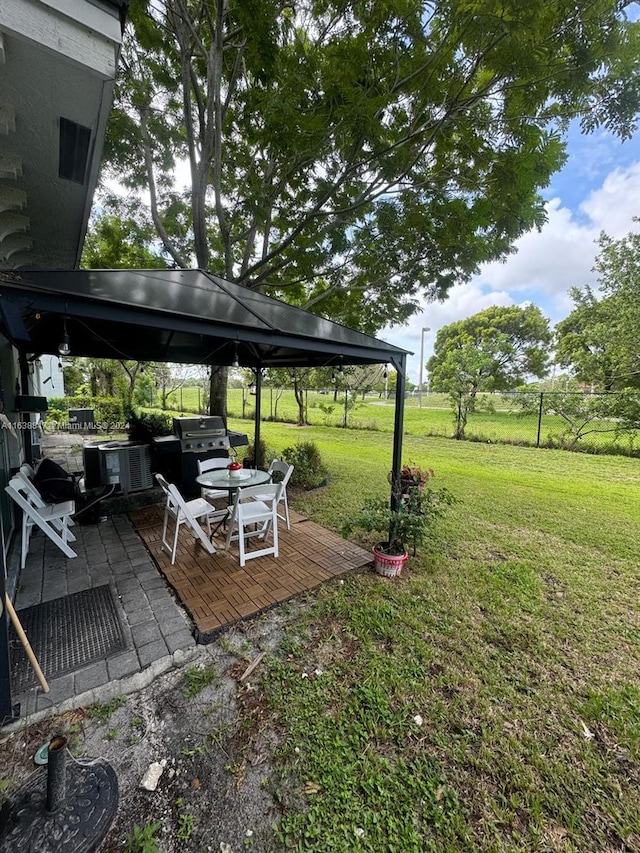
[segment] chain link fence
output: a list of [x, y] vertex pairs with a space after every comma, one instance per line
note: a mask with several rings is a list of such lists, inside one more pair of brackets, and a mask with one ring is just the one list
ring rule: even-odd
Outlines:
[[[432, 434], [450, 435], [461, 440], [518, 444], [540, 447], [548, 447], [594, 453], [640, 456], [640, 394], [635, 392], [619, 393], [590, 393], [563, 391], [513, 392], [498, 394], [460, 395], [454, 402], [450, 400], [453, 430], [431, 430]], [[431, 401], [427, 398], [423, 404], [428, 409]]]

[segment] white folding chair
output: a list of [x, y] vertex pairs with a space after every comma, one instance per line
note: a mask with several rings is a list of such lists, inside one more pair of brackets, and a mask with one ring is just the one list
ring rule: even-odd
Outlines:
[[[197, 460], [198, 474], [199, 475], [208, 471], [218, 469], [226, 469], [230, 461], [228, 454], [227, 456], [203, 460]], [[201, 497], [207, 500], [212, 500], [222, 498], [228, 499], [229, 492], [225, 489], [220, 489], [201, 487]]]
[[35, 470], [29, 463], [23, 462], [20, 467], [20, 472], [23, 472], [31, 481], [35, 475]]
[[[75, 541], [76, 538], [68, 528], [76, 523], [72, 517], [76, 512], [75, 502], [72, 500], [63, 501], [55, 504], [47, 503], [42, 497], [40, 493], [33, 483], [28, 471], [34, 471], [28, 463], [23, 463], [18, 471], [14, 476], [21, 479], [24, 484], [28, 498], [33, 505], [41, 509], [48, 508], [52, 525], [62, 533], [63, 529], [67, 528], [67, 541]], [[54, 513], [52, 507], [56, 508]]]
[[[284, 504], [284, 516], [278, 513], [278, 517], [286, 522], [287, 530], [290, 530], [290, 520], [287, 496], [286, 488], [293, 472], [294, 466], [280, 460], [275, 459], [270, 464], [268, 471], [273, 478], [274, 473], [282, 475], [275, 483], [283, 486], [279, 500]], [[256, 495], [256, 500], [264, 500], [263, 493]]]
[[[186, 525], [211, 555], [215, 552], [215, 548], [199, 522], [200, 519], [205, 519], [209, 535], [211, 531], [210, 521], [225, 518], [228, 510], [217, 510], [203, 498], [197, 498], [187, 501], [182, 496], [175, 485], [168, 483], [164, 477], [158, 473], [155, 477], [166, 497], [162, 535], [162, 548], [171, 555], [171, 565], [175, 562], [179, 529], [182, 525]], [[167, 539], [167, 534], [169, 518], [174, 519], [174, 531], [172, 544]]]
[[45, 504], [37, 507], [31, 500], [31, 493], [22, 476], [15, 475], [5, 487], [6, 491], [22, 511], [21, 569], [25, 566], [32, 529], [35, 525], [40, 528], [51, 541], [67, 556], [72, 558], [77, 556], [76, 552], [67, 543], [76, 539], [68, 528], [70, 514], [68, 505], [74, 502], [66, 502], [62, 504]]
[[[270, 554], [277, 558], [279, 553], [278, 549], [277, 506], [282, 489], [282, 484], [275, 485], [257, 486], [237, 489], [234, 504], [230, 511], [230, 521], [227, 535], [226, 548], [228, 549], [232, 540], [238, 540], [240, 556], [240, 565], [244, 567], [246, 560]], [[246, 540], [253, 536], [258, 536], [265, 541], [270, 532], [272, 536], [272, 544], [261, 549], [248, 552], [246, 550]], [[262, 500], [256, 500], [258, 494], [262, 495]], [[233, 534], [236, 528], [238, 533]]]

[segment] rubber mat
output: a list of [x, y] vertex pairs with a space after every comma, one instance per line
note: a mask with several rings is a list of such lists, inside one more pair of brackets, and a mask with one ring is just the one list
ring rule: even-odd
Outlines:
[[[95, 661], [104, 659], [126, 648], [126, 641], [123, 632], [116, 603], [110, 585], [102, 585], [17, 611], [18, 617], [47, 680], [75, 671]], [[37, 684], [37, 678], [12, 625], [10, 631], [12, 692], [17, 694]]]

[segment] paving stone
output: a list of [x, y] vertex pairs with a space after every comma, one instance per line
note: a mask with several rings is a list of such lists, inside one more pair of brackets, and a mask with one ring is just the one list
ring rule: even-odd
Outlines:
[[19, 716], [24, 717], [34, 713], [37, 708], [37, 701], [42, 692], [38, 691], [32, 690], [17, 697], [13, 696], [12, 700], [14, 704], [19, 704]]
[[152, 558], [148, 555], [134, 557], [129, 559], [128, 563], [136, 574], [139, 575], [145, 572], [153, 571], [157, 573], [158, 571], [157, 567]]
[[145, 600], [144, 604], [141, 603], [135, 608], [124, 609], [129, 623], [131, 627], [139, 625], [153, 620], [155, 624], [154, 613]]
[[114, 567], [112, 574], [114, 578], [114, 582], [119, 585], [123, 580], [127, 579], [136, 581], [137, 579], [135, 572], [129, 566], [123, 565], [122, 568]]
[[68, 594], [66, 583], [49, 584], [45, 581], [43, 587], [41, 599], [43, 602], [47, 601], [51, 601], [64, 596]]
[[159, 623], [164, 619], [171, 619], [175, 616], [180, 616], [183, 622], [185, 622], [182, 611], [170, 595], [169, 590], [165, 590], [165, 598], [164, 600], [160, 598], [154, 600], [153, 605], [153, 613]]
[[195, 640], [191, 633], [184, 627], [164, 637], [169, 653], [172, 654], [181, 649], [185, 649], [190, 648], [195, 645]]
[[131, 626], [132, 635], [136, 648], [140, 647], [158, 640], [162, 639], [162, 634], [158, 625], [154, 618], [145, 622]]
[[164, 620], [159, 623], [161, 632], [165, 639], [170, 635], [179, 632], [183, 630], [189, 633], [188, 627], [179, 614], [173, 618]]
[[165, 584], [161, 587], [153, 587], [145, 590], [148, 600], [154, 604], [157, 603], [159, 607], [164, 601], [171, 601], [170, 594]]
[[153, 577], [146, 577], [141, 580], [142, 587], [146, 590], [156, 589], [161, 588], [166, 589], [166, 581], [156, 572]]
[[69, 580], [67, 584], [67, 588], [68, 594], [73, 594], [85, 590], [90, 586], [89, 579], [86, 577], [78, 577]]
[[165, 656], [169, 653], [165, 641], [161, 639], [143, 646], [138, 649], [138, 654], [140, 661], [141, 667], [145, 667]]
[[74, 693], [77, 695], [107, 683], [109, 678], [105, 659], [94, 663], [78, 671], [74, 675]]
[[118, 578], [117, 585], [120, 594], [124, 596], [128, 594], [139, 594], [142, 589], [140, 582], [134, 577]]
[[74, 695], [74, 675], [70, 673], [58, 677], [48, 682], [50, 689], [49, 693], [45, 694], [38, 691], [37, 710], [40, 710], [62, 702]]
[[109, 679], [113, 680], [125, 677], [139, 671], [140, 667], [138, 656], [134, 649], [109, 658], [106, 660]]
[[27, 591], [19, 590], [14, 606], [17, 611], [23, 609], [39, 604], [42, 600], [42, 591], [39, 589]]

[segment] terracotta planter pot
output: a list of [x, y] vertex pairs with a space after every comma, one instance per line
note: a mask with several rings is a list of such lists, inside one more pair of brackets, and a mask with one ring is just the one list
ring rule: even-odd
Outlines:
[[374, 560], [374, 568], [377, 573], [382, 576], [392, 578], [400, 575], [404, 564], [409, 557], [407, 552], [401, 555], [389, 555], [380, 550], [380, 546], [374, 546], [373, 550]]

